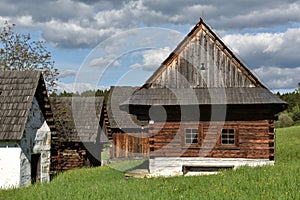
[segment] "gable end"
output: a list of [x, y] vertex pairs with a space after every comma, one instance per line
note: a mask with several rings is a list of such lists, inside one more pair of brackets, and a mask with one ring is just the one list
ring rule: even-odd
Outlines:
[[145, 83], [144, 87], [149, 88], [215, 88], [248, 87], [265, 87], [261, 82], [247, 67], [224, 43], [216, 33], [201, 19], [192, 30]]

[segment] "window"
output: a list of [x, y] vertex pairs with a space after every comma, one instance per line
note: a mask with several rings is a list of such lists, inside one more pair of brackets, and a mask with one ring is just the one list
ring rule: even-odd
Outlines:
[[234, 129], [222, 129], [221, 142], [222, 145], [235, 145], [235, 133]]
[[185, 144], [198, 144], [198, 129], [194, 129], [189, 128], [185, 129]]

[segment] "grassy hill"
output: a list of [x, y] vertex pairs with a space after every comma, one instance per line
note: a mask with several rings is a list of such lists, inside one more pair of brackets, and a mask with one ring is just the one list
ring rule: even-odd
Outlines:
[[300, 194], [299, 190], [300, 186], [300, 125], [276, 130], [276, 166], [255, 167], [255, 168], [243, 167], [237, 170], [229, 170], [217, 175], [189, 177], [157, 178], [145, 179], [124, 178], [124, 173], [107, 167], [102, 167], [90, 169], [82, 169], [69, 171], [58, 175], [50, 184], [36, 184], [26, 188], [22, 188], [4, 191], [0, 191], [0, 199], [105, 199], [300, 199]]

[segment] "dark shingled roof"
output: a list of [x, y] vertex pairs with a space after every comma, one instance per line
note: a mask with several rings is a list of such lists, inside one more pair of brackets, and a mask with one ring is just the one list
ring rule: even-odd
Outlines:
[[120, 104], [129, 99], [132, 94], [138, 87], [122, 86], [112, 86], [110, 90], [109, 97], [108, 96], [107, 110], [109, 122], [112, 129], [126, 129], [137, 128], [141, 128], [142, 125], [147, 125], [148, 123], [144, 121], [138, 121], [135, 115], [128, 114], [127, 112], [120, 109]]
[[130, 100], [124, 101], [122, 105], [183, 105], [210, 105], [214, 104], [223, 105], [225, 104], [230, 105], [260, 104], [287, 104], [285, 102], [265, 88], [196, 88], [192, 89], [186, 88], [151, 88], [138, 90], [130, 97]]
[[19, 140], [22, 138], [25, 127], [32, 103], [39, 81], [41, 77], [41, 72], [37, 71], [0, 71], [0, 140]]
[[67, 142], [96, 142], [97, 137], [99, 137], [99, 129], [100, 131], [99, 123], [101, 115], [103, 105], [104, 97], [51, 97], [50, 100], [55, 123], [58, 135], [60, 141]]

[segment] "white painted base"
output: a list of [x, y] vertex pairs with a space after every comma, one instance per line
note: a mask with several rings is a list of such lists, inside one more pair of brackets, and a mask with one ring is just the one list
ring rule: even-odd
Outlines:
[[[233, 165], [235, 170], [238, 167], [247, 165], [253, 167], [257, 166], [270, 165], [274, 165], [274, 161], [271, 161], [267, 159], [257, 159], [235, 158], [215, 158], [193, 157], [158, 157], [149, 159], [149, 170], [150, 172], [149, 177], [162, 176], [166, 177], [167, 176], [176, 176], [183, 175], [182, 169], [183, 165], [194, 166], [226, 166]], [[209, 174], [213, 174], [216, 172], [190, 172], [185, 175], [196, 175]]]
[[6, 189], [10, 188], [17, 187], [20, 185], [20, 160], [21, 148], [19, 147], [3, 147], [0, 142], [0, 189]]

